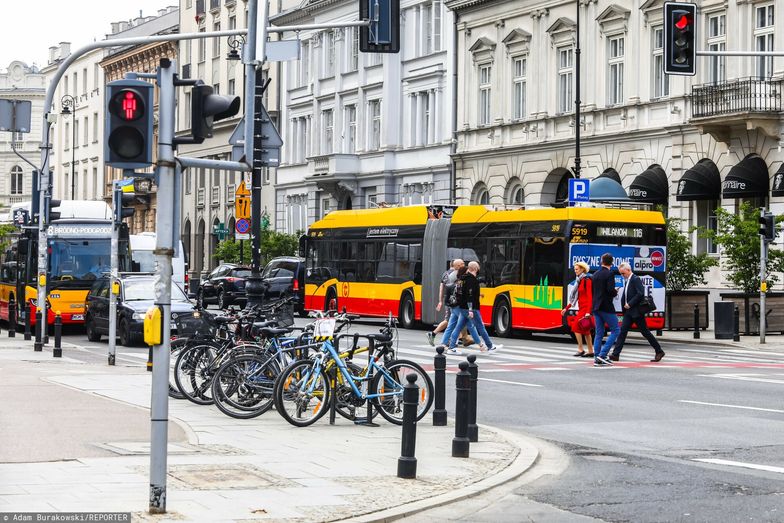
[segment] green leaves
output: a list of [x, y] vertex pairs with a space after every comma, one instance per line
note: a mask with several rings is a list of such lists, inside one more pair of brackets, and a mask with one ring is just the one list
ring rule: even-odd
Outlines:
[[706, 285], [705, 273], [712, 267], [717, 265], [717, 260], [706, 253], [695, 255], [691, 253], [691, 243], [688, 237], [681, 232], [680, 225], [682, 220], [675, 218], [667, 218], [667, 274], [666, 287], [668, 291], [679, 291], [688, 289], [697, 285]]
[[[262, 266], [270, 260], [275, 257], [282, 256], [293, 256], [297, 254], [299, 234], [287, 234], [271, 230], [262, 230], [261, 239]], [[219, 243], [213, 255], [214, 258], [227, 263], [240, 263], [241, 259], [240, 254], [240, 241], [236, 241], [231, 239], [228, 239]], [[242, 242], [242, 262], [249, 265], [251, 260], [251, 240], [246, 240]]]

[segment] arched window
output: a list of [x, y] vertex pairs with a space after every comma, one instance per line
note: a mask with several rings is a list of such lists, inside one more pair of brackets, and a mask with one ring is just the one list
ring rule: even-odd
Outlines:
[[10, 176], [11, 180], [11, 184], [10, 195], [19, 195], [23, 194], [23, 171], [21, 167], [17, 165], [12, 168]]
[[521, 206], [524, 205], [525, 199], [524, 191], [522, 183], [518, 177], [514, 177], [508, 182], [505, 196], [505, 200], [508, 205], [517, 205]]
[[486, 186], [483, 182], [478, 182], [475, 186], [472, 192], [471, 203], [475, 205], [489, 205], [489, 192]]

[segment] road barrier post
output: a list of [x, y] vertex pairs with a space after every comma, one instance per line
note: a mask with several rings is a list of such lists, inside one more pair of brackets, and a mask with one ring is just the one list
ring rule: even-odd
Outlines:
[[469, 458], [470, 441], [467, 434], [468, 426], [468, 416], [470, 385], [470, 375], [468, 371], [469, 362], [463, 361], [459, 365], [460, 370], [456, 376], [456, 397], [455, 420], [455, 435], [452, 441], [452, 457], [460, 457]]
[[477, 400], [478, 366], [476, 363], [476, 355], [472, 354], [467, 357], [468, 363], [468, 369], [470, 376], [470, 389], [469, 398], [468, 417], [467, 434], [470, 442], [478, 442], [478, 427], [476, 423]]
[[700, 339], [700, 324], [699, 305], [695, 303], [693, 314], [693, 339]]
[[434, 392], [435, 396], [434, 400], [433, 421], [433, 426], [447, 426], [447, 412], [445, 408], [445, 386], [446, 356], [443, 354], [445, 349], [442, 345], [436, 348], [437, 355], [434, 358]]
[[410, 374], [406, 376], [408, 383], [404, 385], [403, 397], [403, 415], [401, 449], [401, 455], [398, 460], [397, 476], [400, 478], [411, 479], [416, 478], [417, 460], [415, 456], [416, 438], [416, 422], [419, 388], [415, 383], [417, 379], [417, 374]]
[[8, 335], [10, 337], [15, 337], [17, 328], [16, 315], [16, 302], [12, 297], [9, 302], [8, 311], [9, 330]]
[[42, 325], [41, 312], [39, 308], [36, 313], [35, 337], [34, 346], [34, 351], [42, 351], [42, 329], [43, 331]]
[[62, 331], [62, 319], [60, 311], [57, 311], [55, 316], [54, 325], [54, 340], [53, 357], [62, 357], [61, 339]]
[[734, 306], [734, 332], [733, 341], [738, 342], [740, 341], [740, 315], [738, 306]]
[[24, 312], [24, 337], [25, 341], [30, 341], [32, 337], [31, 330], [31, 322], [29, 305], [26, 300], [23, 308]]

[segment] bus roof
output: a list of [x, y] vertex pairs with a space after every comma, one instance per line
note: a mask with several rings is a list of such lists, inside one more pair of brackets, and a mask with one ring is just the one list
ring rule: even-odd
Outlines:
[[[665, 224], [662, 212], [645, 210], [589, 207], [539, 208], [535, 209], [497, 210], [481, 205], [466, 205], [457, 207], [452, 216], [452, 223], [480, 223], [528, 221], [565, 221], [569, 220], [647, 224]], [[324, 229], [357, 227], [423, 225], [428, 220], [428, 206], [424, 205], [371, 209], [332, 211], [322, 219], [313, 223], [310, 229]]]

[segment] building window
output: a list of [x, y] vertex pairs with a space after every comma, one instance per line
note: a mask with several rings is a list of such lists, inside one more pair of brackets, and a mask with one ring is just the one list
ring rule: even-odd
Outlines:
[[23, 169], [19, 166], [14, 166], [11, 170], [10, 177], [11, 175], [11, 188], [10, 195], [19, 195], [23, 194]]
[[566, 113], [573, 110], [573, 48], [569, 47], [562, 47], [557, 50], [558, 58], [558, 113]]
[[303, 41], [301, 48], [301, 57], [299, 71], [299, 77], [298, 86], [303, 86], [307, 85], [309, 81], [310, 71], [310, 41]]
[[94, 114], [93, 112], [93, 143], [97, 143], [98, 142], [99, 134], [99, 115], [96, 111]]
[[509, 193], [509, 199], [508, 203], [511, 205], [524, 205], [524, 190], [522, 184], [514, 185]]
[[487, 125], [490, 123], [491, 101], [491, 65], [479, 65], [479, 83], [478, 87], [479, 91], [479, 102], [478, 125]]
[[[206, 39], [200, 38], [198, 41], [198, 62], [201, 63], [205, 62], [206, 58]], [[201, 28], [198, 32], [205, 32], [205, 28]]]
[[614, 105], [621, 104], [623, 100], [624, 59], [624, 37], [616, 37], [610, 39], [608, 43], [609, 48], [608, 57], [608, 71], [609, 75], [608, 82], [608, 105]]
[[229, 17], [228, 22], [228, 28], [229, 30], [233, 30], [236, 29], [236, 17], [237, 16], [233, 15]]
[[101, 84], [100, 78], [100, 74], [101, 68], [99, 64], [94, 64], [94, 89], [98, 90]]
[[664, 73], [663, 41], [664, 37], [664, 31], [662, 27], [654, 28], [653, 35], [653, 72], [652, 76], [654, 80], [654, 98], [659, 98], [669, 96], [669, 76]]
[[441, 31], [442, 5], [441, 0], [432, 0], [411, 9], [411, 13], [417, 15], [417, 39], [419, 43], [418, 50], [419, 56], [427, 55], [441, 50]]
[[321, 154], [331, 154], [333, 151], [333, 140], [334, 120], [333, 109], [329, 109], [322, 111], [322, 124], [323, 138]]
[[329, 31], [324, 34], [324, 73], [323, 77], [326, 78], [333, 77], [335, 72], [335, 31]]
[[82, 75], [82, 90], [84, 94], [88, 94], [88, 81], [87, 68], [83, 68]]
[[84, 146], [87, 146], [89, 142], [89, 118], [85, 116], [83, 120], [83, 142]]
[[185, 92], [185, 100], [184, 104], [185, 112], [184, 110], [185, 116], [185, 124], [184, 129], [190, 129], [191, 125], [191, 96], [192, 96], [191, 92]]
[[377, 194], [374, 192], [368, 192], [366, 196], [366, 208], [377, 208], [378, 206], [377, 198], [378, 198]]
[[93, 199], [99, 199], [102, 197], [102, 193], [100, 189], [98, 178], [98, 168], [93, 166], [92, 175]]
[[473, 188], [471, 199], [471, 203], [475, 205], [489, 205], [489, 192], [485, 184], [480, 182]]
[[351, 28], [351, 44], [349, 48], [349, 54], [347, 62], [348, 64], [348, 70], [349, 72], [358, 70], [359, 60], [359, 38], [360, 28]]
[[321, 207], [322, 209], [321, 218], [324, 218], [331, 210], [331, 205], [330, 198], [328, 197], [324, 197], [321, 202], [322, 203]]
[[[213, 38], [213, 58], [220, 58], [220, 50], [221, 42], [222, 38]], [[213, 32], [218, 32], [221, 30], [221, 26], [220, 22], [215, 22], [213, 25]]]
[[432, 115], [431, 98], [428, 92], [423, 92], [419, 95], [423, 97], [423, 112], [420, 130], [422, 133], [422, 142], [426, 145], [431, 143], [430, 131], [432, 119]]
[[348, 154], [354, 154], [356, 150], [356, 105], [347, 105], [345, 109], [346, 133], [345, 152]]
[[[774, 51], [774, 5], [771, 4], [762, 6], [756, 7], [755, 25], [754, 34], [756, 51]], [[761, 57], [757, 59], [757, 76], [761, 78], [769, 78], [773, 73], [773, 57]]]
[[369, 140], [369, 150], [376, 150], [380, 149], [381, 139], [381, 99], [373, 100], [368, 103], [368, 109], [370, 125]]
[[513, 87], [512, 92], [513, 98], [512, 102], [513, 110], [513, 119], [518, 120], [525, 118], [526, 112], [526, 74], [527, 62], [526, 58], [519, 57], [513, 59]]
[[184, 179], [185, 191], [186, 194], [192, 194], [193, 176], [186, 176], [188, 175], [181, 177]]
[[[717, 232], [718, 221], [717, 223], [716, 209], [720, 206], [720, 202], [716, 200], [703, 200], [695, 202], [696, 220], [691, 221], [699, 227], [710, 231]], [[718, 254], [718, 245], [708, 238], [701, 237], [695, 229], [693, 239], [696, 249], [697, 254], [705, 253], [714, 254]]]
[[[708, 17], [708, 38], [707, 42], [709, 51], [726, 51], [726, 15], [722, 14]], [[713, 56], [709, 58], [709, 82], [714, 83], [723, 82], [726, 78], [725, 57]]]

